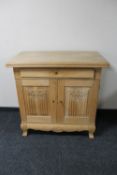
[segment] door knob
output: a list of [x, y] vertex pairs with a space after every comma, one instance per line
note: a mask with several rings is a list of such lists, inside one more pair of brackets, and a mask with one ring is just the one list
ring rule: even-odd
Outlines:
[[63, 103], [63, 101], [61, 100], [58, 102]]
[[55, 103], [55, 100], [52, 100], [52, 103]]

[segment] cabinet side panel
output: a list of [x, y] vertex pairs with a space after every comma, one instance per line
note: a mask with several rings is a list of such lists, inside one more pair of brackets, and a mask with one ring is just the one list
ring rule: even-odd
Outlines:
[[[95, 79], [93, 85], [89, 94], [88, 104], [87, 109], [87, 113], [89, 117], [90, 121], [90, 125], [95, 125], [96, 118], [96, 114], [98, 102], [98, 98], [99, 92], [100, 82], [101, 70], [96, 70], [95, 75]], [[96, 126], [95, 127], [96, 129]]]
[[17, 92], [19, 105], [20, 109], [19, 107], [20, 111], [21, 123], [21, 127], [24, 131], [27, 127], [26, 124], [27, 120], [25, 108], [25, 104], [23, 96], [22, 88], [20, 74], [20, 69], [14, 69], [14, 72], [16, 84]]

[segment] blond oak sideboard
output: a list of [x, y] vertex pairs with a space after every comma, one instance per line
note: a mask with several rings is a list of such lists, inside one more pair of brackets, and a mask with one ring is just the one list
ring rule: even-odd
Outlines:
[[15, 77], [18, 96], [20, 109], [21, 119], [21, 128], [23, 132], [23, 136], [27, 136], [28, 129], [60, 132], [64, 131], [68, 132], [77, 131], [83, 131], [85, 130], [89, 132], [89, 138], [94, 138], [94, 134], [96, 127], [95, 122], [99, 88], [101, 73], [102, 68], [108, 67], [109, 63], [97, 52], [83, 51], [85, 52], [73, 51], [61, 51], [39, 52], [23, 52], [19, 54], [9, 62], [7, 64], [8, 67], [13, 67]]

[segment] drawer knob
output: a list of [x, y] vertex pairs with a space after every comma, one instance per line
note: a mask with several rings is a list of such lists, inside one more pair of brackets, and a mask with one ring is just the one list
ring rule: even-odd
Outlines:
[[58, 73], [59, 72], [55, 72], [56, 76]]
[[62, 105], [63, 101], [62, 100], [59, 101]]
[[55, 103], [55, 100], [52, 100], [52, 103]]

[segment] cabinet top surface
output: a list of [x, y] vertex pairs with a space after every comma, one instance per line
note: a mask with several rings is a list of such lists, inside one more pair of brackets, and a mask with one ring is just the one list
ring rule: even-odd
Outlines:
[[20, 67], [18, 68], [24, 67], [28, 68], [29, 67], [64, 67], [81, 67], [85, 68], [95, 67], [99, 68], [108, 67], [109, 65], [109, 64], [98, 52], [92, 51], [52, 51], [44, 52], [34, 51], [30, 51], [28, 52], [22, 52], [12, 59], [6, 64], [9, 67]]

